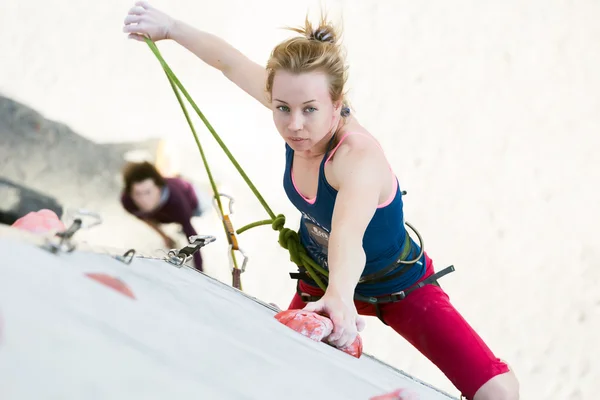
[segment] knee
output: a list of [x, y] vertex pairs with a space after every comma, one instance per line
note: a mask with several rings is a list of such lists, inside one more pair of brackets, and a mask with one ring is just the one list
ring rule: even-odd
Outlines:
[[483, 385], [476, 393], [473, 400], [519, 400], [519, 383], [513, 371], [508, 371], [510, 372], [495, 376]]

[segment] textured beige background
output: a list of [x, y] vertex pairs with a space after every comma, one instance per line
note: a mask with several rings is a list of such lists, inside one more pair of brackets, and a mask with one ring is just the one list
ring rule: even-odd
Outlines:
[[[425, 236], [426, 249], [440, 268], [452, 262], [458, 271], [442, 280], [455, 304], [500, 357], [512, 364], [521, 381], [523, 399], [594, 399], [600, 389], [600, 348], [597, 342], [600, 320], [600, 249], [598, 243], [600, 162], [597, 153], [600, 146], [600, 2], [593, 0], [567, 1], [390, 1], [328, 1], [334, 17], [343, 14], [351, 77], [350, 97], [359, 119], [379, 138], [406, 191], [406, 216]], [[179, 144], [183, 172], [203, 182], [207, 179], [182, 113], [156, 60], [145, 44], [126, 40], [120, 29], [131, 0], [26, 2], [3, 0], [0, 20], [0, 91], [41, 111], [46, 117], [64, 122], [81, 134], [99, 141], [117, 141], [166, 136]], [[159, 43], [161, 51], [276, 213], [286, 213], [289, 228], [298, 221], [282, 190], [283, 147], [268, 112], [216, 72], [171, 43]], [[318, 2], [247, 1], [233, 0], [221, 2], [162, 0], [152, 4], [223, 37], [262, 64], [274, 44], [288, 35], [278, 27], [302, 23], [308, 5], [316, 14]], [[261, 227], [240, 236], [241, 244], [252, 258], [244, 278], [246, 292], [286, 306], [294, 289], [286, 274], [293, 269], [270, 227]], [[439, 371], [393, 332], [371, 318], [364, 336], [366, 351], [452, 393], [457, 393]], [[107, 198], [101, 208], [106, 224], [89, 232], [90, 239], [102, 245], [160, 247], [160, 240], [118, 209], [115, 198]], [[239, 226], [266, 216], [197, 118], [216, 176], [237, 199], [234, 223]], [[220, 238], [205, 251], [209, 273], [227, 281], [225, 242], [218, 220], [212, 216], [196, 222], [200, 230]]]

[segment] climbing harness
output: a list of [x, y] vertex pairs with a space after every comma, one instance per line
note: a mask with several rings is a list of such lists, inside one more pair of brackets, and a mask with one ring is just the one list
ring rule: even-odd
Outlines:
[[[413, 248], [412, 241], [407, 231], [406, 230], [401, 251], [396, 261], [376, 272], [368, 275], [362, 275], [357, 284], [372, 284], [384, 282], [393, 279], [397, 278], [409, 270], [411, 266], [418, 262], [421, 258], [424, 252], [423, 239], [417, 230], [409, 223], [405, 222], [408, 227], [414, 231], [418, 238], [420, 250], [418, 256], [411, 260], [405, 260], [412, 252]], [[293, 279], [310, 279], [306, 271], [305, 271], [300, 268], [301, 271], [297, 273], [290, 273], [290, 277]], [[320, 278], [324, 280], [328, 280], [328, 276], [321, 274]], [[402, 194], [406, 194], [405, 190]]]
[[[298, 266], [300, 273], [293, 276], [309, 276], [321, 290], [325, 291], [329, 272], [309, 256], [306, 249], [301, 243], [297, 232], [285, 227], [285, 216], [281, 214], [275, 215], [209, 122], [163, 58], [155, 43], [146, 37], [145, 41], [161, 65], [175, 94], [194, 137], [208, 175], [214, 195], [217, 210], [222, 221], [228, 240], [232, 266], [232, 277], [234, 285], [239, 282], [240, 274], [245, 271], [247, 256], [239, 249], [236, 235], [255, 227], [270, 224], [273, 229], [279, 232], [279, 244], [289, 252], [290, 260]], [[270, 218], [245, 225], [238, 230], [234, 230], [228, 215], [224, 214], [221, 200], [222, 194], [218, 192], [203, 149], [193, 124], [181, 97], [179, 90], [187, 100], [252, 191], [267, 213]], [[376, 273], [361, 278], [360, 283], [377, 282], [397, 277], [408, 269], [407, 267], [417, 262], [423, 254], [422, 238], [412, 226], [406, 223], [417, 235], [421, 244], [420, 256], [413, 260], [405, 260], [402, 256], [392, 265]], [[245, 257], [241, 268], [238, 267], [233, 252], [238, 250]], [[406, 258], [410, 253], [410, 240], [408, 232], [402, 252]], [[453, 265], [439, 272], [428, 279], [436, 277], [434, 280], [454, 270]], [[405, 291], [387, 296], [397, 301], [405, 297], [409, 289]], [[387, 274], [395, 270], [400, 266], [399, 270], [388, 276]], [[228, 197], [230, 201], [230, 215], [232, 204], [232, 198]], [[369, 302], [373, 299], [364, 297]], [[376, 302], [382, 303], [383, 299]]]
[[[410, 261], [405, 259], [412, 253], [413, 247], [413, 243], [407, 231], [406, 230], [402, 248], [396, 261], [376, 272], [368, 275], [363, 275], [359, 280], [357, 286], [375, 284], [395, 279], [409, 271], [411, 266], [420, 261], [424, 253], [424, 242], [422, 236], [409, 222], [404, 223], [417, 235], [420, 250], [418, 255]], [[355, 291], [354, 296], [355, 300], [368, 303], [374, 305], [377, 317], [385, 324], [387, 325], [381, 314], [380, 304], [400, 301], [413, 291], [428, 284], [433, 284], [439, 286], [438, 279], [447, 274], [454, 271], [454, 266], [450, 266], [437, 272], [415, 285], [402, 291], [383, 296], [364, 296]], [[304, 293], [300, 289], [300, 280], [310, 280], [312, 277], [305, 271], [300, 268], [301, 272], [289, 274], [292, 279], [298, 279], [296, 286], [296, 290], [298, 294], [305, 303], [317, 301], [323, 296], [314, 296]], [[327, 276], [321, 276], [322, 279], [327, 279]]]

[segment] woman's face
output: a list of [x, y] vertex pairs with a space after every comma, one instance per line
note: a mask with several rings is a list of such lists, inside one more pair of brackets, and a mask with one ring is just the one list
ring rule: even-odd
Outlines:
[[329, 91], [329, 82], [326, 74], [317, 71], [299, 74], [295, 74], [285, 71], [277, 71], [274, 76], [271, 98], [272, 102], [273, 119], [280, 134], [289, 146], [296, 152], [314, 150], [315, 146], [325, 143], [336, 128], [340, 118], [341, 102], [333, 103]]

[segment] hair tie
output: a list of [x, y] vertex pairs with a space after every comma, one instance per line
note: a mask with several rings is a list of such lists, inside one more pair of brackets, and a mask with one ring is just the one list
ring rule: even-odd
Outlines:
[[341, 110], [341, 113], [340, 113], [342, 117], [348, 117], [350, 114], [351, 109], [347, 106], [343, 106]]
[[329, 32], [327, 28], [319, 28], [314, 31], [312, 35], [312, 38], [318, 41], [325, 42], [334, 43], [334, 38], [333, 33]]

